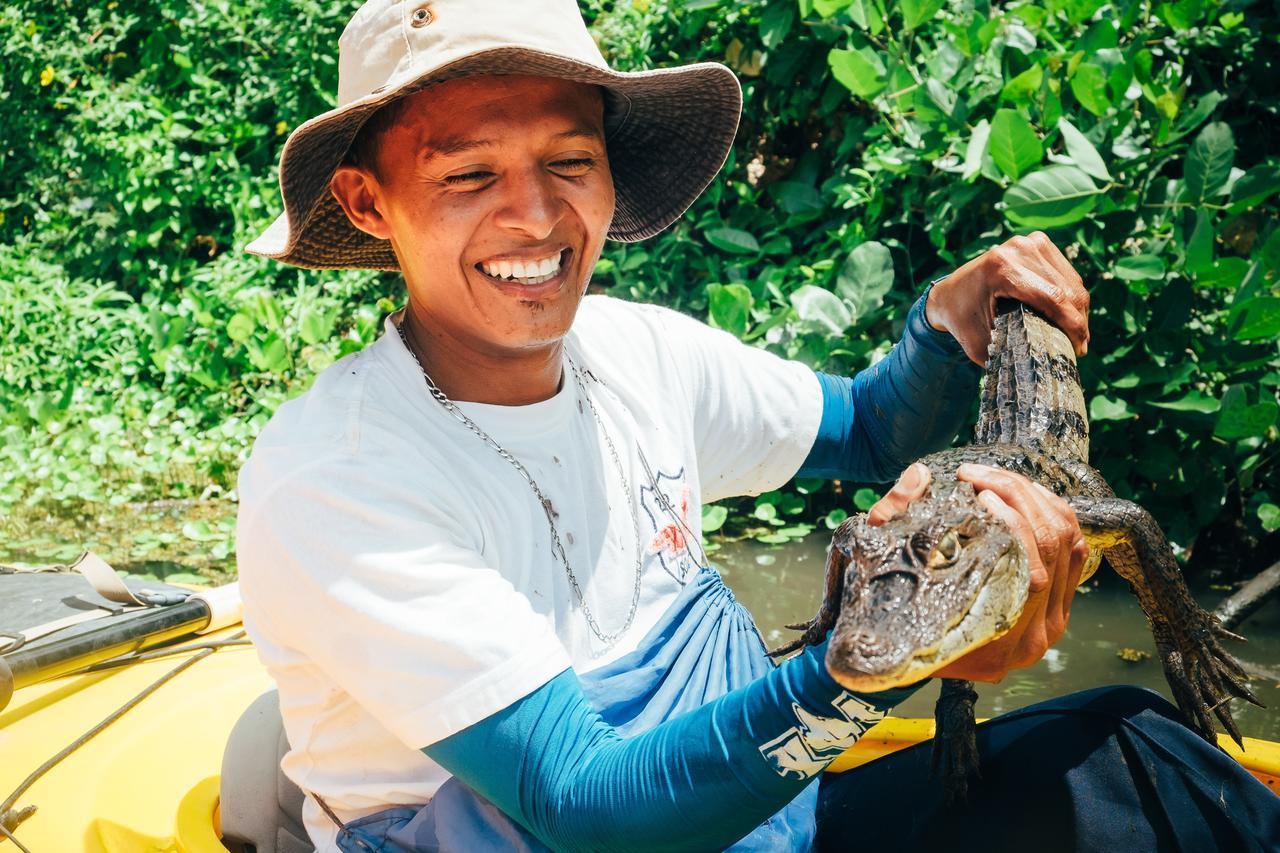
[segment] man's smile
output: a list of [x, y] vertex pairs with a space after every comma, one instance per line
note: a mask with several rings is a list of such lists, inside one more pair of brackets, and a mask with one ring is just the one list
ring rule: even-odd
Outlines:
[[500, 288], [526, 299], [544, 296], [556, 291], [564, 281], [569, 261], [574, 251], [570, 248], [565, 248], [553, 253], [537, 255], [495, 257], [474, 264], [475, 269]]

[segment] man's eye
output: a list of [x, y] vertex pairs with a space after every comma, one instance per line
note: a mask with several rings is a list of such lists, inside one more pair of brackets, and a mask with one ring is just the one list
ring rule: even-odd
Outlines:
[[569, 170], [587, 168], [593, 166], [596, 161], [592, 158], [575, 158], [557, 161], [553, 165]]
[[472, 182], [484, 179], [492, 173], [480, 171], [475, 171], [457, 175], [448, 176], [444, 179], [446, 183], [457, 183]]

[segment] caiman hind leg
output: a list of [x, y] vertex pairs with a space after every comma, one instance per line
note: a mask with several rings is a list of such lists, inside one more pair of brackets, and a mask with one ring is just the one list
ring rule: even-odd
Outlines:
[[1262, 706], [1247, 686], [1247, 677], [1237, 660], [1220, 645], [1223, 638], [1244, 639], [1222, 627], [1217, 618], [1200, 607], [1191, 596], [1166, 537], [1152, 516], [1137, 504], [1116, 498], [1069, 498], [1090, 547], [1101, 548], [1112, 567], [1129, 582], [1151, 626], [1162, 665], [1177, 704], [1201, 736], [1216, 745], [1211, 712], [1239, 745], [1242, 740], [1229, 708], [1230, 698], [1241, 698]]
[[932, 747], [931, 772], [934, 777], [941, 777], [947, 803], [963, 802], [967, 797], [969, 780], [980, 778], [980, 761], [976, 738], [976, 725], [975, 706], [977, 695], [970, 681], [943, 678], [935, 710], [936, 729]]
[[769, 652], [769, 657], [780, 657], [808, 646], [821, 644], [834, 625], [839, 614], [844, 582], [844, 574], [849, 561], [847, 550], [841, 547], [844, 538], [840, 531], [852, 520], [846, 520], [836, 532], [828, 551], [824, 597], [816, 616], [807, 622], [785, 625], [787, 629], [804, 631], [800, 637]]

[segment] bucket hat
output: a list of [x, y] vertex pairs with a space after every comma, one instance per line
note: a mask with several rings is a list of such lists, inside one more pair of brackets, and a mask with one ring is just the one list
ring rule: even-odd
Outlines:
[[329, 182], [364, 122], [385, 103], [445, 81], [469, 76], [517, 74], [552, 77], [602, 86], [605, 93], [605, 138], [617, 203], [607, 237], [633, 243], [658, 233], [674, 222], [705, 189], [726, 160], [738, 125], [742, 101], [740, 85], [731, 70], [717, 62], [633, 72], [618, 72], [609, 67], [587, 28], [575, 0], [369, 0], [357, 10], [339, 38], [337, 107], [302, 123], [287, 138], [280, 161], [280, 184], [285, 210], [245, 251], [304, 268], [400, 269], [390, 243], [354, 228], [329, 189]]

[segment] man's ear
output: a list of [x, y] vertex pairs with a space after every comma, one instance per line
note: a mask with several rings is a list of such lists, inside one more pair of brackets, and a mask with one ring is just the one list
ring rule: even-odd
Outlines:
[[378, 199], [375, 189], [375, 179], [366, 171], [355, 166], [339, 165], [329, 183], [330, 190], [355, 228], [380, 239], [390, 239], [391, 229], [378, 206]]

